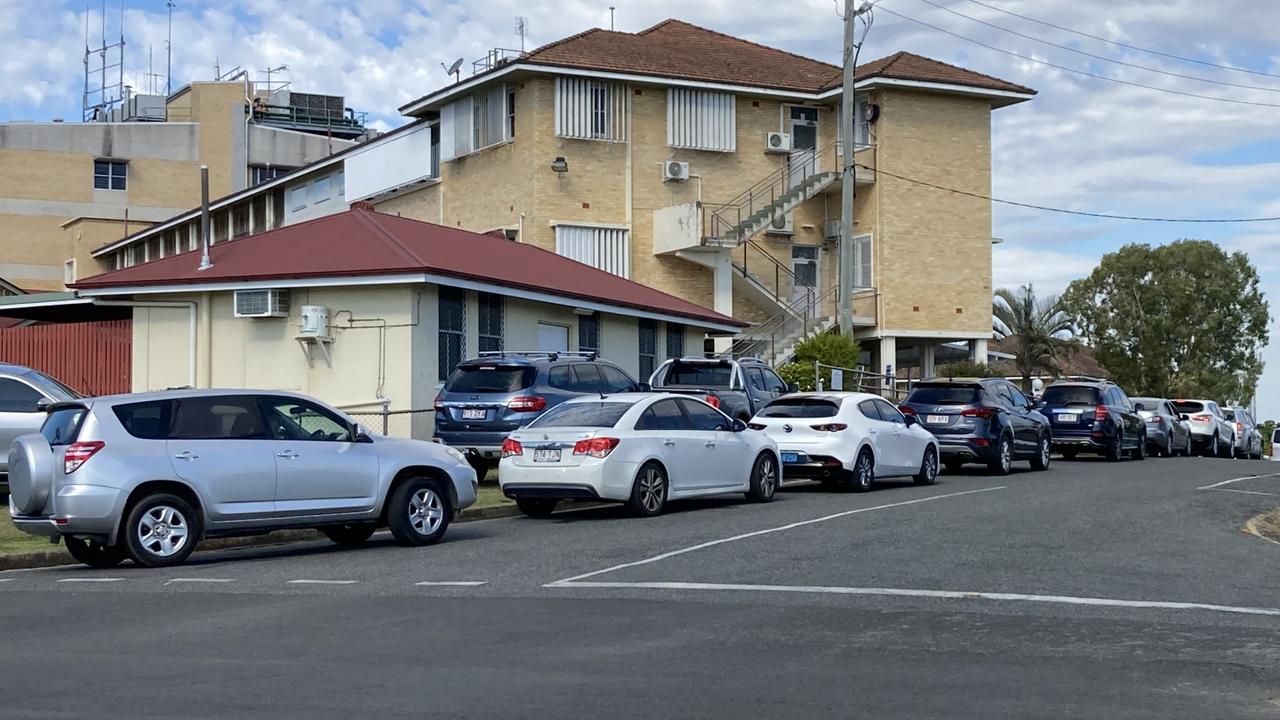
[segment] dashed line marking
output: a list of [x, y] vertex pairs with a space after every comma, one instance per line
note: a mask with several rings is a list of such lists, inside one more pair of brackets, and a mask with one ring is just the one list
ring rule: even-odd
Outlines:
[[486, 585], [488, 581], [424, 581], [415, 583], [416, 586], [468, 587], [476, 587]]
[[116, 577], [93, 577], [91, 578], [66, 578], [58, 579], [57, 582], [62, 583], [107, 583], [121, 581], [124, 578]]
[[287, 581], [287, 584], [306, 584], [329, 585], [350, 585], [358, 583], [358, 580], [338, 580], [316, 579], [296, 579]]
[[235, 582], [235, 579], [227, 578], [183, 578], [182, 577], [169, 579], [165, 584], [184, 583], [206, 583], [210, 584], [227, 583]]

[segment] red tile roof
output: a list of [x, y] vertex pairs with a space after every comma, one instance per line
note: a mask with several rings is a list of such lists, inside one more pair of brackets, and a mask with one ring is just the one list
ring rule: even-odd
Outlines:
[[[544, 45], [521, 56], [518, 61], [525, 64], [623, 73], [673, 79], [733, 84], [806, 93], [820, 93], [840, 87], [841, 67], [766, 46], [678, 20], [669, 19], [638, 33], [610, 31], [596, 28]], [[857, 81], [876, 77], [960, 85], [977, 89], [1034, 94], [1032, 89], [905, 51], [858, 66], [855, 75]], [[402, 107], [402, 111], [449, 90], [447, 86]], [[488, 73], [507, 66], [501, 64]]]
[[685, 300], [530, 245], [473, 232], [380, 213], [359, 205], [348, 211], [211, 246], [211, 269], [198, 270], [199, 252], [191, 252], [80, 280], [71, 286], [77, 290], [340, 277], [424, 273], [677, 316], [719, 325], [746, 326], [741, 322]]

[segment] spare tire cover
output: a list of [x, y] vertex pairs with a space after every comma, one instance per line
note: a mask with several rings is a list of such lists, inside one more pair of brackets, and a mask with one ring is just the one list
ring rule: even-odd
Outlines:
[[17, 510], [23, 514], [41, 514], [44, 510], [48, 500], [53, 481], [54, 459], [52, 449], [42, 434], [26, 434], [17, 438], [11, 448], [8, 461], [10, 496]]

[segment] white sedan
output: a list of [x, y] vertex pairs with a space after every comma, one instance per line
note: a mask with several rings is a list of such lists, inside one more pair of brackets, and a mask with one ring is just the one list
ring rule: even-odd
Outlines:
[[498, 479], [505, 496], [515, 499], [521, 511], [530, 516], [548, 516], [562, 499], [614, 500], [626, 503], [637, 515], [652, 516], [661, 513], [668, 500], [740, 492], [755, 502], [770, 501], [782, 480], [777, 448], [767, 435], [749, 430], [743, 422], [731, 419], [700, 399], [670, 394], [628, 393], [615, 395], [578, 397], [552, 408], [525, 427], [513, 432], [503, 443]]
[[779, 449], [786, 475], [790, 478], [803, 477], [832, 483], [851, 484], [856, 491], [870, 490], [877, 477], [912, 476], [917, 484], [932, 485], [938, 480], [939, 450], [935, 437], [911, 417], [903, 415], [896, 407], [877, 395], [845, 392], [791, 394], [773, 401], [751, 420], [750, 426], [773, 439]]

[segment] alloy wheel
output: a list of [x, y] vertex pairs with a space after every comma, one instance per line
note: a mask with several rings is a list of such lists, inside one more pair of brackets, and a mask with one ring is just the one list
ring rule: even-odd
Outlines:
[[411, 497], [408, 509], [409, 522], [414, 531], [424, 536], [430, 536], [438, 530], [444, 518], [443, 504], [439, 496], [430, 488], [423, 487], [417, 490]]
[[1010, 471], [1012, 464], [1012, 442], [1007, 437], [1001, 440], [1000, 457], [1001, 468], [1002, 472], [1006, 472]]
[[923, 466], [924, 477], [929, 481], [934, 480], [937, 476], [939, 471], [936, 453], [928, 450], [925, 455]]
[[759, 477], [759, 488], [761, 496], [767, 498], [772, 497], [777, 487], [777, 471], [772, 457], [766, 455], [760, 459], [758, 467]]
[[859, 489], [866, 490], [870, 489], [874, 480], [873, 466], [870, 453], [864, 451], [859, 456], [855, 468], [855, 480]]
[[655, 467], [649, 467], [644, 472], [640, 480], [640, 498], [642, 506], [650, 513], [656, 513], [662, 506], [665, 494], [665, 484], [661, 474]]
[[1041, 463], [1046, 466], [1050, 463], [1051, 455], [1051, 441], [1047, 438], [1042, 438], [1040, 448]]
[[139, 544], [150, 553], [158, 557], [170, 557], [181, 551], [190, 540], [189, 524], [183, 513], [174, 507], [166, 505], [157, 505], [144, 513], [139, 519], [136, 530]]

